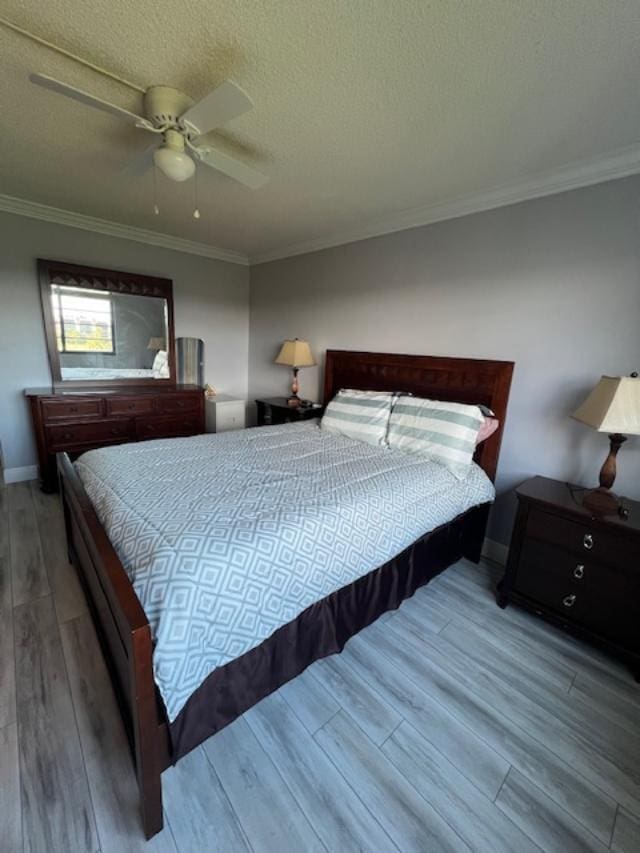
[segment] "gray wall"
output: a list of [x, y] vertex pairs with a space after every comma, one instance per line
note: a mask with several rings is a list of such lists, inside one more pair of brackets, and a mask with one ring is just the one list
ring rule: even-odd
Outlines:
[[[287, 393], [288, 373], [272, 363], [282, 339], [295, 336], [309, 340], [318, 358], [329, 348], [340, 348], [515, 360], [516, 366], [497, 484], [499, 499], [491, 520], [490, 537], [508, 543], [514, 504], [513, 486], [536, 473], [585, 484], [594, 484], [608, 446], [607, 439], [568, 417], [602, 374], [625, 374], [640, 368], [640, 246], [638, 222], [640, 179], [636, 177], [258, 266], [251, 269], [251, 302], [249, 384], [250, 400], [261, 395]], [[619, 454], [618, 492], [640, 499], [640, 439], [632, 438]], [[319, 400], [322, 367], [300, 371], [301, 395]]]
[[205, 341], [205, 379], [222, 391], [245, 398], [247, 390], [249, 269], [245, 267], [23, 217], [0, 213], [0, 441], [3, 447], [5, 470], [36, 464], [36, 456], [26, 404], [22, 396], [24, 387], [48, 385], [51, 380], [45, 345], [35, 260], [41, 257], [167, 277], [173, 279], [176, 336], [195, 336]]

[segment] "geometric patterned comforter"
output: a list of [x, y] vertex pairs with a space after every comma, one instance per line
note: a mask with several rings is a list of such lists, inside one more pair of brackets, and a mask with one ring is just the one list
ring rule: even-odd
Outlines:
[[440, 465], [400, 451], [371, 445], [321, 430], [316, 420], [297, 423], [179, 439], [168, 439], [109, 447], [84, 453], [74, 465], [149, 618], [154, 638], [154, 675], [172, 722], [189, 697], [212, 671], [260, 644], [278, 628], [296, 618], [305, 608], [390, 560], [419, 537], [471, 507], [494, 499], [493, 485], [476, 465], [462, 482]]

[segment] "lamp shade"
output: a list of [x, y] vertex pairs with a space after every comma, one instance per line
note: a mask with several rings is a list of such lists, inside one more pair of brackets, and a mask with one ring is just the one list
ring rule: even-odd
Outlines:
[[316, 364], [308, 341], [296, 339], [290, 340], [285, 340], [275, 361], [275, 363], [297, 368], [302, 367], [314, 366]]
[[602, 376], [600, 380], [589, 396], [573, 415], [574, 418], [592, 427], [599, 432], [640, 435], [640, 377], [616, 377]]
[[165, 350], [165, 339], [162, 337], [151, 337], [147, 345], [147, 349], [154, 350]]

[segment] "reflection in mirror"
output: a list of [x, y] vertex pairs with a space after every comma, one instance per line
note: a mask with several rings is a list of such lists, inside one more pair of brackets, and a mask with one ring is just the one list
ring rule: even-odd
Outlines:
[[168, 306], [165, 298], [90, 289], [54, 278], [50, 285], [51, 304], [62, 379], [83, 381], [129, 379], [168, 379], [170, 375], [167, 352], [168, 330]]

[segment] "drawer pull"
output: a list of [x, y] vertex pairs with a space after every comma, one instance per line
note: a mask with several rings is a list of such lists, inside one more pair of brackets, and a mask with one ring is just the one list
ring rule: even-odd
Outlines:
[[585, 568], [583, 564], [578, 564], [575, 568], [573, 574], [573, 576], [577, 579], [582, 579], [584, 576], [584, 570]]
[[69, 432], [65, 432], [62, 437], [68, 440], [73, 438], [73, 433]]
[[76, 406], [70, 406], [69, 411], [73, 413], [77, 413], [78, 411], [78, 407]]
[[176, 407], [179, 408], [183, 408], [184, 406], [184, 402], [179, 400], [176, 401]]
[[120, 434], [120, 429], [116, 428], [112, 428], [110, 431], [111, 435], [112, 435], [116, 436]]
[[576, 594], [569, 594], [563, 598], [562, 602], [565, 607], [569, 608], [573, 606], [577, 598]]
[[594, 545], [594, 539], [592, 533], [586, 533], [583, 538], [583, 545], [585, 549], [589, 550], [593, 549]]

